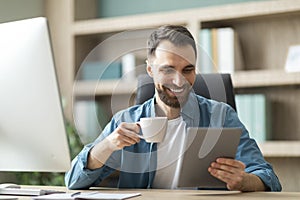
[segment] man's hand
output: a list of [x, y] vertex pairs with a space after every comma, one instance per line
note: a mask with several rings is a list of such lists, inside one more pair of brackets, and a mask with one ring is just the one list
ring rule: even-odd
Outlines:
[[135, 123], [127, 123], [123, 122], [115, 129], [113, 133], [111, 133], [106, 139], [109, 141], [110, 145], [108, 146], [114, 150], [118, 150], [122, 149], [127, 146], [130, 146], [140, 141], [138, 134], [140, 130], [140, 127]]
[[212, 176], [213, 176], [219, 179], [227, 184], [227, 188], [230, 190], [249, 191], [265, 191], [266, 189], [263, 183], [260, 178], [255, 175], [251, 174], [245, 172], [245, 164], [239, 161], [232, 159], [222, 158], [218, 158], [215, 162], [211, 163], [211, 165], [208, 170]]
[[140, 130], [140, 127], [135, 123], [127, 123], [123, 122], [107, 137], [105, 139], [94, 146], [89, 153], [88, 159], [87, 168], [92, 169], [94, 169], [102, 167], [107, 160], [114, 151], [122, 149], [127, 146], [130, 146], [140, 141], [138, 134]]

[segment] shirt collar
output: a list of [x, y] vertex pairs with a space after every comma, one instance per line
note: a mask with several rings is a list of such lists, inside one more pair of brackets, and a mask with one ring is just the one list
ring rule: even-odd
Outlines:
[[[187, 123], [188, 127], [197, 127], [199, 126], [200, 118], [200, 110], [198, 100], [196, 95], [194, 92], [190, 92], [187, 102], [186, 102], [181, 111], [181, 115], [182, 115], [184, 121]], [[155, 117], [156, 116], [155, 111], [156, 97], [155, 94], [151, 101], [150, 111], [150, 115], [151, 117]]]
[[200, 118], [200, 109], [197, 97], [195, 93], [194, 92], [190, 92], [188, 99], [186, 103], [183, 107], [181, 111], [181, 114], [184, 120], [185, 121], [186, 121], [188, 127], [197, 127], [199, 126]]

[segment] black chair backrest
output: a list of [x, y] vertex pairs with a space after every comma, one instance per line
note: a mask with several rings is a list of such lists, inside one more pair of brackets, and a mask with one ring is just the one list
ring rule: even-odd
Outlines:
[[[230, 74], [210, 73], [212, 74], [197, 74], [195, 82], [193, 86], [194, 92], [199, 95], [204, 97], [229, 104], [236, 111], [236, 107], [233, 87]], [[153, 97], [155, 91], [154, 87], [153, 80], [148, 74], [143, 74], [138, 77], [138, 85], [136, 99], [136, 104], [142, 104], [147, 100]]]

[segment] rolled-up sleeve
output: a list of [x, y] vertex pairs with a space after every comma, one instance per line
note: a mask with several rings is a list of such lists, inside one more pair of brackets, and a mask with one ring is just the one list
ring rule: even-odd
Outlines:
[[86, 146], [78, 155], [78, 156], [73, 159], [71, 169], [66, 173], [65, 178], [65, 182], [66, 186], [70, 189], [87, 189], [92, 186], [96, 186], [105, 178], [112, 173], [115, 169], [109, 167], [105, 165], [102, 167], [98, 169], [92, 170], [86, 168], [87, 163], [87, 159], [90, 147]]
[[113, 131], [116, 126], [113, 120], [106, 126], [101, 135], [97, 138], [95, 142], [92, 143], [85, 146], [82, 150], [73, 160], [71, 165], [71, 169], [65, 174], [65, 182], [66, 186], [70, 189], [87, 189], [92, 186], [97, 186], [104, 179], [112, 173], [118, 168], [119, 164], [118, 159], [119, 161], [119, 156], [117, 156], [121, 153], [117, 151], [112, 154], [106, 162], [110, 164], [104, 164], [101, 168], [91, 170], [87, 168], [87, 164], [88, 156], [90, 151], [94, 146], [96, 144], [104, 139], [108, 135]]
[[246, 166], [245, 172], [254, 174], [260, 178], [268, 189], [268, 190], [273, 191], [281, 191], [282, 189], [281, 185], [278, 178], [275, 173], [271, 165], [264, 158], [255, 140], [249, 137], [249, 133], [245, 127], [240, 121], [236, 112], [232, 108], [228, 108], [225, 122], [224, 126], [229, 127], [237, 127], [242, 128], [242, 133], [239, 145], [237, 150], [236, 159], [242, 161]]

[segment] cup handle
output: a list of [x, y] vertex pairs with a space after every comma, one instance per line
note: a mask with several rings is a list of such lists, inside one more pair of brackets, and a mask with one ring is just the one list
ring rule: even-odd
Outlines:
[[145, 137], [141, 135], [138, 135], [139, 138], [144, 139], [145, 139]]
[[[145, 137], [141, 135], [137, 134], [139, 138], [144, 139], [145, 139]], [[140, 128], [141, 130], [140, 122], [136, 122], [136, 123]]]

